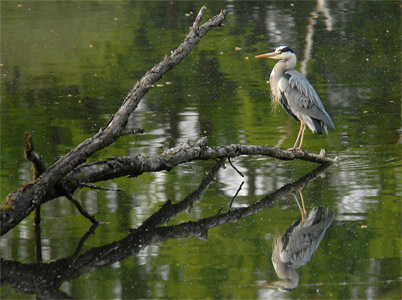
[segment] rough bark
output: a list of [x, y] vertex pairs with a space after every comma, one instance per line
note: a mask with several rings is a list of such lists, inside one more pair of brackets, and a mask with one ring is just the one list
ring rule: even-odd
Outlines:
[[197, 160], [204, 160], [226, 158], [232, 158], [240, 156], [249, 155], [254, 156], [258, 155], [271, 157], [276, 159], [287, 160], [291, 160], [298, 159], [323, 164], [332, 164], [337, 160], [306, 152], [302, 153], [289, 151], [284, 151], [278, 148], [263, 146], [233, 144], [227, 146], [207, 147], [207, 138], [203, 137], [193, 144], [189, 144], [185, 142], [174, 148], [170, 149], [159, 155], [147, 158], [141, 155], [111, 158], [105, 161], [82, 165], [77, 168], [65, 178], [66, 182], [70, 189], [76, 189], [82, 183], [88, 183], [102, 181], [118, 177], [125, 176], [135, 177], [140, 175], [145, 172], [154, 172], [171, 169], [177, 165]]

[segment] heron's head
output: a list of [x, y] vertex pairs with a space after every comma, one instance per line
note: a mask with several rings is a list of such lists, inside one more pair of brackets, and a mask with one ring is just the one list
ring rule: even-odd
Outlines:
[[282, 261], [281, 254], [281, 250], [283, 246], [280, 235], [274, 239], [273, 249], [271, 259], [273, 265], [276, 273], [278, 277], [283, 280], [264, 285], [267, 287], [272, 288], [276, 288], [280, 290], [290, 290], [295, 289], [298, 285], [299, 280], [299, 276], [295, 270], [295, 269], [289, 266], [288, 263]]
[[276, 48], [274, 52], [258, 55], [257, 54], [256, 58], [269, 58], [279, 60], [288, 60], [292, 57], [294, 57], [295, 59], [296, 56], [293, 50], [292, 50], [287, 46], [280, 46]]

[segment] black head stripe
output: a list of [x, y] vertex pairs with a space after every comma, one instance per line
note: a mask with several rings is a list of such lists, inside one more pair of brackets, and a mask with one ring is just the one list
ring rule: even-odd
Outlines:
[[287, 52], [296, 53], [294, 51], [287, 46], [285, 46], [280, 49], [278, 50], [282, 53]]

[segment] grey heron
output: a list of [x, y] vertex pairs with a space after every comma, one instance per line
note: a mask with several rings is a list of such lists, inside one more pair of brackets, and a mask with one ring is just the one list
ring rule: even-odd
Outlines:
[[[288, 115], [300, 123], [300, 129], [295, 144], [290, 150], [295, 150], [301, 152], [305, 129], [307, 125], [313, 133], [322, 134], [323, 130], [328, 134], [328, 129], [335, 129], [334, 124], [325, 109], [318, 95], [312, 86], [303, 74], [293, 69], [296, 65], [297, 60], [296, 55], [288, 46], [280, 46], [276, 48], [275, 52], [258, 55], [256, 58], [269, 58], [279, 60], [274, 67], [270, 75], [271, 95], [275, 103], [280, 103]], [[300, 139], [299, 145], [296, 149], [296, 146]]]
[[320, 207], [311, 210], [308, 217], [305, 208], [302, 193], [300, 192], [302, 207], [298, 201], [296, 195], [294, 196], [301, 212], [301, 219], [299, 219], [290, 226], [288, 228], [283, 235], [275, 240], [271, 260], [278, 277], [283, 280], [263, 285], [271, 288], [275, 288], [283, 290], [290, 290], [294, 289], [298, 286], [299, 276], [296, 269], [308, 262], [313, 254], [317, 249], [324, 236], [327, 229], [333, 221], [336, 214], [335, 212], [329, 213], [327, 208]]

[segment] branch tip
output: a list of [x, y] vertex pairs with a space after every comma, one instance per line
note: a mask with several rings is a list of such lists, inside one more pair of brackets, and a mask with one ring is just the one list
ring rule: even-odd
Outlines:
[[206, 9], [207, 9], [206, 6], [202, 6], [193, 24], [192, 29], [194, 30], [198, 30], [204, 13], [205, 13]]

